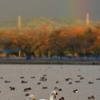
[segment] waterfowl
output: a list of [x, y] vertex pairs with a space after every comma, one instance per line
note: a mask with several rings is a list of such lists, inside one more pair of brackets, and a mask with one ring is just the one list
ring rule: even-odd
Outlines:
[[39, 85], [42, 83], [40, 82], [36, 83]]
[[35, 78], [35, 76], [31, 76], [31, 78]]
[[95, 80], [100, 80], [100, 78], [98, 78]]
[[75, 81], [75, 83], [80, 83], [80, 81]]
[[[49, 100], [54, 100], [52, 99], [56, 98], [57, 92], [56, 91], [52, 91], [50, 95]], [[36, 100], [34, 95], [30, 95], [27, 93], [26, 96], [29, 95], [28, 98], [27, 96], [27, 100]], [[47, 100], [45, 99], [38, 99], [41, 100]]]
[[56, 83], [59, 83], [59, 81], [56, 81]]
[[61, 87], [59, 90], [58, 88], [58, 91], [62, 91]]
[[57, 87], [54, 88], [55, 90], [59, 88]]
[[5, 80], [5, 83], [10, 83], [10, 81]]
[[[54, 100], [52, 99], [56, 98], [57, 92], [56, 91], [52, 91], [50, 95], [49, 100]], [[41, 100], [47, 100], [45, 99], [38, 99]]]
[[21, 83], [29, 83], [26, 81], [22, 80]]
[[46, 77], [48, 75], [45, 74], [42, 76]]
[[32, 90], [30, 86], [29, 88], [26, 88], [22, 91], [27, 92], [28, 90]]
[[62, 98], [59, 98], [59, 100], [65, 100], [64, 97], [60, 97]]
[[3, 79], [3, 77], [0, 77], [0, 79]]
[[47, 89], [49, 87], [44, 87], [43, 85], [42, 89]]
[[36, 100], [34, 95], [29, 95], [27, 98], [27, 100]]
[[22, 79], [25, 77], [23, 76], [19, 77]]
[[76, 89], [72, 91], [75, 93], [78, 93], [78, 89]]
[[29, 96], [31, 94], [27, 93], [26, 92], [25, 96]]
[[8, 87], [11, 89], [9, 90], [15, 90], [15, 87], [11, 87], [12, 86]]
[[81, 75], [77, 75], [77, 77], [81, 77]]
[[66, 78], [65, 81], [72, 81], [72, 78]]
[[47, 78], [43, 77], [41, 77], [40, 80], [41, 81], [45, 82], [46, 80], [47, 82]]
[[69, 84], [72, 84], [72, 82], [69, 82]]
[[89, 80], [88, 84], [93, 84], [95, 82], [90, 82]]
[[84, 77], [80, 77], [80, 80], [84, 79]]
[[96, 98], [92, 95], [93, 96], [88, 97], [89, 100], [92, 100]]

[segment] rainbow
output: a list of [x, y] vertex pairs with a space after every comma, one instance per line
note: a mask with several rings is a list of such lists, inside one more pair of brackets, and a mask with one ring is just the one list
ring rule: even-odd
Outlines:
[[62, 3], [64, 4], [62, 5], [64, 9], [64, 12], [70, 15], [69, 17], [73, 16], [77, 18], [85, 18], [86, 17], [86, 13], [88, 13], [88, 5], [89, 3], [85, 0], [64, 0], [66, 1]]

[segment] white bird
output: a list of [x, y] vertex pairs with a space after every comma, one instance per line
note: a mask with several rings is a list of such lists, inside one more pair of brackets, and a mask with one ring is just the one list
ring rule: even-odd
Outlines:
[[27, 98], [27, 100], [36, 100], [34, 95], [29, 95]]
[[[56, 91], [52, 91], [50, 95], [49, 100], [54, 100], [52, 99], [56, 98], [57, 92]], [[47, 100], [45, 99], [38, 99], [41, 100]]]
[[[52, 91], [50, 95], [49, 100], [54, 100], [52, 99], [56, 98], [57, 92], [56, 91]], [[34, 95], [29, 95], [27, 98], [27, 100], [36, 100]], [[41, 100], [47, 100], [45, 99], [38, 99]]]

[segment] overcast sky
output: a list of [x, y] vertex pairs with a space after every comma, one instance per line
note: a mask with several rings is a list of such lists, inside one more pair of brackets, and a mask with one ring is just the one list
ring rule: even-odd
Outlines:
[[15, 18], [19, 15], [23, 16], [24, 17], [33, 17], [40, 16], [52, 18], [57, 17], [66, 17], [70, 18], [85, 19], [85, 16], [87, 12], [90, 14], [90, 18], [94, 20], [100, 20], [100, 0], [0, 0], [0, 20], [4, 19], [8, 19]]

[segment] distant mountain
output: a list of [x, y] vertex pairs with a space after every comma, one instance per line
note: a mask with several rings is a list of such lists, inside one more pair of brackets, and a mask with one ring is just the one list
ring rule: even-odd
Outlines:
[[[39, 26], [46, 25], [49, 27], [51, 27], [53, 29], [60, 29], [70, 26], [86, 26], [86, 22], [84, 20], [80, 20], [72, 18], [49, 18], [39, 17], [35, 17], [33, 18], [21, 18], [21, 27], [24, 28], [35, 28]], [[6, 29], [17, 28], [18, 24], [18, 19], [16, 18], [14, 19], [7, 20], [1, 21], [0, 22], [0, 29]], [[93, 25], [98, 24], [92, 21], [90, 22], [92, 26]]]

